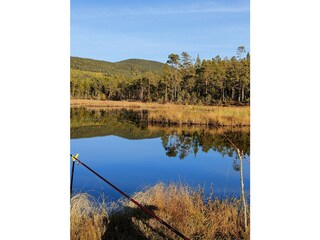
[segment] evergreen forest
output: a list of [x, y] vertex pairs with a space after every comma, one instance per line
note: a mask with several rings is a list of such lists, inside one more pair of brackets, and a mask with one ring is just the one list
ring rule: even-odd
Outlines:
[[114, 63], [110, 62], [75, 57], [71, 57], [71, 70], [70, 93], [72, 98], [107, 100], [122, 100], [133, 101], [190, 104], [197, 104], [212, 105], [225, 103], [234, 104], [250, 104], [250, 54], [246, 52], [245, 47], [239, 46], [236, 52], [236, 56], [222, 59], [219, 55], [211, 59], [200, 59], [199, 54], [195, 59], [186, 52], [179, 54], [169, 53], [167, 63], [162, 63], [148, 60], [136, 59], [130, 59]]

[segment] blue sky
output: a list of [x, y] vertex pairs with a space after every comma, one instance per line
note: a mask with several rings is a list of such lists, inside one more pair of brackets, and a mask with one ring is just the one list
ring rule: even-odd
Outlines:
[[207, 0], [193, 1], [187, 0], [179, 1], [123, 0], [114, 1], [104, 0], [71, 0], [71, 56], [77, 56], [109, 61], [113, 62], [131, 58], [139, 58], [166, 62], [169, 53], [180, 53], [185, 50], [195, 59], [198, 53], [201, 59], [210, 59], [218, 54], [222, 57], [230, 57], [236, 55], [237, 46], [243, 45], [250, 52], [250, 0]]

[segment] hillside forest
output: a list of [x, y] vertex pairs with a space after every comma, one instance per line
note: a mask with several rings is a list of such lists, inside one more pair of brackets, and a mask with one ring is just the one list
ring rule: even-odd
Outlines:
[[71, 68], [70, 93], [72, 98], [108, 100], [121, 100], [151, 102], [159, 102], [164, 103], [168, 102], [186, 104], [199, 104], [210, 105], [226, 103], [248, 104], [250, 101], [250, 54], [246, 52], [245, 47], [239, 46], [236, 52], [236, 56], [222, 59], [218, 56], [208, 60], [205, 59], [201, 60], [199, 54], [195, 60], [186, 52], [182, 52], [180, 55], [172, 53], [165, 64], [159, 62], [139, 59], [131, 59], [113, 63], [109, 62], [75, 57], [71, 57]]

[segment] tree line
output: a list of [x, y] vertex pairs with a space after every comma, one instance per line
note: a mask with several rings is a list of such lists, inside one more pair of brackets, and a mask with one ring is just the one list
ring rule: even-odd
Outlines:
[[97, 72], [85, 71], [77, 69], [71, 69], [71, 97], [76, 98], [88, 98], [106, 100], [126, 100], [152, 102], [168, 102], [188, 104], [204, 104], [229, 103], [233, 102], [244, 103], [250, 102], [250, 54], [246, 52], [245, 47], [241, 46], [237, 49], [237, 55], [229, 59], [227, 58], [222, 59], [218, 56], [208, 60], [200, 60], [199, 54], [195, 60], [186, 52], [182, 52], [180, 55], [172, 53], [168, 57], [167, 63], [163, 64], [161, 74], [150, 71], [144, 73], [137, 67], [131, 69], [130, 75], [111, 74], [106, 74], [102, 72]]

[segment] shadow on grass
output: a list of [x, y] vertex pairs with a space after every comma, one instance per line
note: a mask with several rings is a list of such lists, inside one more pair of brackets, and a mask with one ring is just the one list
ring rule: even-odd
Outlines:
[[[134, 208], [126, 206], [120, 210], [111, 214], [111, 216], [109, 216], [110, 220], [107, 230], [103, 238], [105, 240], [147, 240], [151, 239], [146, 236], [146, 232], [152, 232], [158, 235], [157, 239], [161, 239], [172, 240], [172, 239], [164, 235], [161, 230], [155, 229], [148, 224], [148, 221], [153, 218], [146, 213], [144, 213], [140, 208]], [[157, 210], [157, 207], [152, 205], [145, 205], [145, 207], [152, 211]], [[137, 225], [138, 221], [140, 226], [144, 229], [144, 232], [141, 231]], [[135, 220], [136, 223], [132, 222]]]

